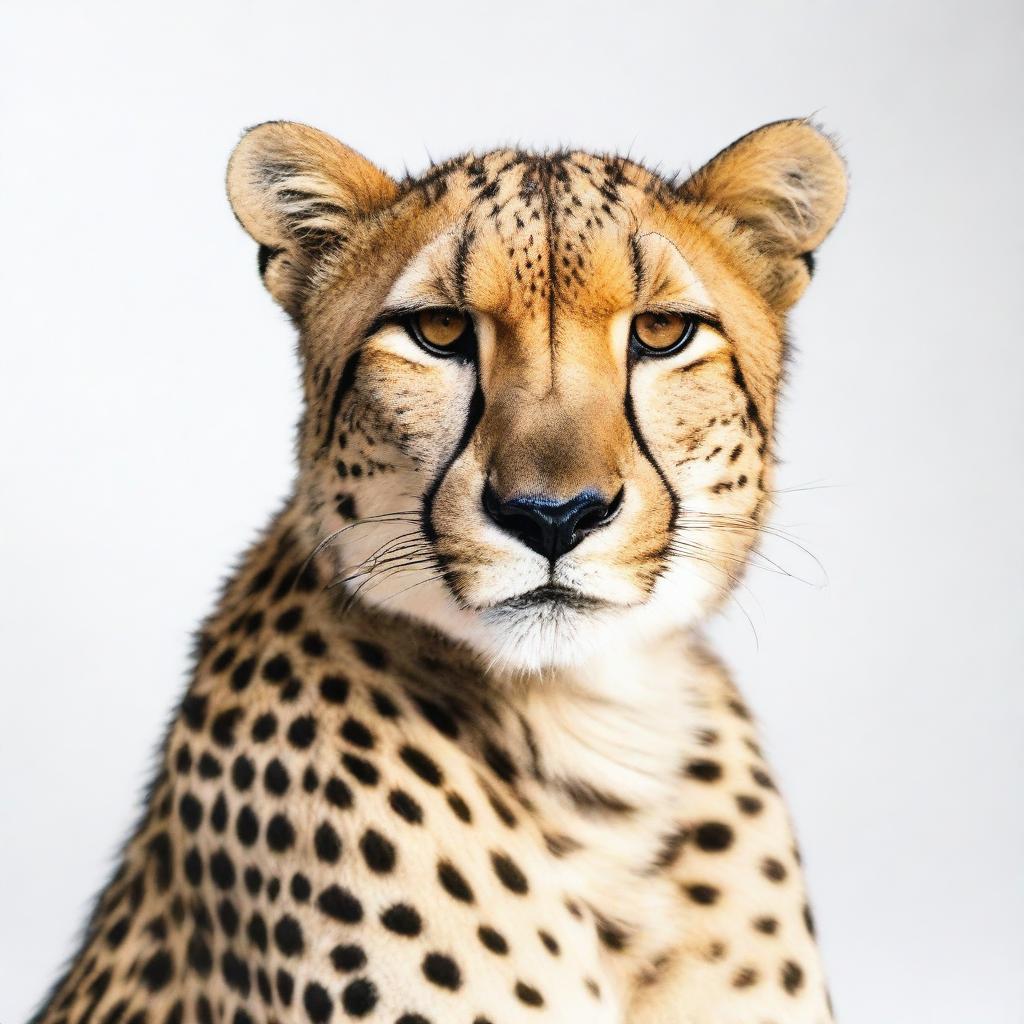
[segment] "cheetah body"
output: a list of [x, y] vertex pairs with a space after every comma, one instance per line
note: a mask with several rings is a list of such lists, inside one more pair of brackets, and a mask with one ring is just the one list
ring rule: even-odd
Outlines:
[[[302, 426], [298, 491], [244, 560], [200, 634], [193, 678], [167, 737], [144, 815], [88, 925], [80, 951], [35, 1019], [36, 1024], [321, 1024], [357, 1020], [404, 1024], [511, 1024], [552, 1021], [598, 1024], [827, 1024], [831, 1019], [791, 830], [744, 705], [719, 664], [699, 643], [691, 622], [639, 621], [613, 637], [599, 652], [528, 665], [552, 640], [546, 636], [518, 666], [466, 627], [468, 599], [439, 612], [437, 592], [397, 606], [338, 581], [346, 557], [361, 564], [405, 543], [399, 494], [411, 479], [432, 480], [439, 511], [421, 527], [438, 549], [454, 502], [436, 482], [459, 475], [459, 456], [431, 466], [416, 425], [393, 426], [366, 397], [383, 387], [401, 391], [391, 350], [328, 374], [307, 311], [323, 297], [295, 297], [301, 251], [259, 236], [258, 216], [236, 199], [242, 222], [272, 251], [262, 259], [269, 288], [304, 327], [313, 402]], [[715, 431], [742, 429], [750, 442], [758, 426], [733, 372], [731, 390], [707, 423], [707, 405], [679, 463], [746, 465], [742, 442], [715, 445]], [[468, 160], [422, 186], [419, 201], [432, 208], [464, 177], [481, 177]], [[451, 537], [442, 561], [448, 576], [425, 581], [465, 595], [488, 580], [456, 574], [457, 550]], [[361, 523], [376, 535], [339, 553], [330, 540]], [[289, 203], [318, 184], [291, 159]], [[715, 500], [761, 502], [758, 491], [708, 487]], [[766, 293], [785, 306], [793, 282], [775, 271]], [[399, 289], [410, 264], [403, 258], [389, 273], [387, 289]], [[532, 191], [516, 178], [524, 224]], [[383, 188], [361, 167], [358, 189]], [[316, 216], [331, 217], [335, 199], [322, 201]], [[477, 189], [501, 196], [499, 177]], [[443, 402], [427, 416], [445, 426]], [[402, 478], [402, 457], [418, 463]], [[448, 432], [464, 433], [464, 414]], [[359, 253], [357, 232], [344, 241]]]

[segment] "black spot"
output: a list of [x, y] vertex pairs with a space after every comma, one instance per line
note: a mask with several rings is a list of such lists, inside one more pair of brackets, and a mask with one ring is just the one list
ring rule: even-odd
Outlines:
[[754, 782], [763, 788], [771, 790], [775, 788], [773, 780], [768, 773], [761, 768], [753, 765], [750, 770], [751, 776]]
[[295, 719], [289, 727], [287, 735], [288, 741], [295, 747], [299, 749], [306, 749], [313, 743], [316, 733], [316, 720], [311, 714]]
[[408, 745], [404, 745], [399, 752], [404, 763], [422, 779], [432, 786], [440, 786], [443, 781], [443, 774], [438, 766], [428, 755], [418, 748]]
[[517, 981], [515, 987], [515, 993], [518, 999], [526, 1005], [533, 1007], [540, 1007], [544, 1005], [544, 1000], [540, 992], [535, 988], [521, 981]]
[[488, 800], [496, 815], [503, 824], [510, 828], [516, 827], [517, 823], [517, 819], [505, 801], [501, 799], [498, 795], [488, 788], [487, 791]]
[[547, 931], [542, 929], [538, 931], [538, 935], [542, 943], [551, 955], [556, 956], [560, 954], [560, 947], [556, 939]]
[[302, 784], [305, 792], [310, 793], [315, 792], [319, 785], [319, 778], [315, 770], [311, 766], [304, 769]]
[[373, 872], [380, 874], [390, 873], [394, 868], [396, 860], [396, 853], [394, 845], [377, 831], [371, 828], [364, 833], [360, 841], [360, 849], [367, 865]]
[[292, 877], [290, 885], [290, 889], [293, 899], [300, 903], [305, 903], [310, 899], [311, 893], [311, 886], [309, 881], [305, 875], [297, 871]]
[[187, 949], [187, 957], [189, 966], [204, 978], [209, 976], [212, 970], [213, 963], [210, 948], [201, 932], [195, 931], [190, 938]]
[[798, 964], [791, 960], [786, 960], [783, 965], [780, 974], [781, 985], [788, 994], [793, 995], [802, 987], [804, 978], [803, 970]]
[[518, 771], [510, 755], [503, 748], [489, 741], [484, 747], [483, 752], [486, 763], [498, 777], [509, 784], [514, 783], [518, 775]]
[[181, 706], [181, 713], [187, 725], [192, 729], [197, 731], [203, 728], [205, 722], [207, 710], [207, 697], [189, 693], [184, 699]]
[[328, 702], [340, 704], [344, 703], [348, 698], [350, 687], [348, 679], [340, 675], [328, 675], [321, 680], [320, 687], [321, 696]]
[[118, 948], [127, 935], [130, 927], [131, 921], [130, 915], [127, 914], [122, 917], [109, 928], [106, 934], [106, 939], [108, 946], [112, 949]]
[[363, 911], [361, 904], [348, 890], [336, 885], [331, 885], [320, 893], [317, 902], [318, 909], [329, 917], [351, 924], [362, 921]]
[[413, 907], [403, 903], [398, 903], [385, 910], [381, 915], [381, 922], [385, 928], [397, 934], [409, 937], [414, 937], [420, 934], [422, 927], [422, 922], [419, 914]]
[[264, 785], [268, 792], [279, 796], [284, 794], [289, 787], [290, 781], [289, 775], [283, 764], [275, 757], [266, 766], [264, 773]]
[[720, 895], [719, 890], [715, 887], [707, 884], [699, 883], [685, 886], [685, 891], [688, 897], [697, 904], [709, 906], [717, 902]]
[[256, 662], [255, 658], [249, 657], [238, 663], [233, 670], [230, 681], [231, 688], [236, 692], [240, 692], [250, 684], [254, 671]]
[[319, 632], [311, 631], [304, 635], [301, 642], [302, 650], [308, 655], [312, 657], [321, 657], [327, 652], [327, 644]]
[[285, 914], [276, 924], [273, 931], [274, 943], [284, 956], [296, 956], [302, 953], [304, 948], [304, 939], [300, 924], [293, 916]]
[[198, 762], [198, 771], [200, 776], [205, 779], [211, 779], [220, 777], [223, 770], [219, 760], [207, 752], [203, 752]]
[[251, 895], [257, 895], [262, 890], [263, 880], [262, 874], [259, 868], [251, 865], [247, 867], [244, 873], [244, 881], [246, 889]]
[[482, 944], [490, 951], [497, 955], [506, 955], [510, 949], [507, 941], [503, 935], [495, 929], [486, 925], [481, 925], [478, 929], [477, 935]]
[[398, 708], [389, 696], [374, 688], [371, 692], [371, 696], [374, 707], [378, 714], [385, 718], [395, 718], [399, 717], [400, 713]]
[[235, 740], [235, 728], [243, 713], [241, 707], [232, 707], [218, 714], [213, 720], [211, 727], [211, 735], [216, 743], [225, 748], [233, 745]]
[[155, 865], [155, 878], [159, 891], [164, 892], [170, 887], [173, 876], [173, 865], [171, 844], [169, 837], [166, 832], [159, 832], [149, 842], [148, 847]]
[[445, 709], [438, 704], [425, 698], [415, 698], [415, 704], [425, 719], [429, 722], [442, 734], [451, 738], [457, 738], [459, 734], [459, 727], [453, 716]]
[[812, 911], [809, 905], [804, 904], [802, 912], [805, 925], [807, 930], [811, 937], [814, 937], [816, 933], [815, 923]]
[[340, 731], [342, 738], [354, 745], [364, 749], [372, 749], [375, 741], [373, 735], [363, 722], [350, 716], [343, 724]]
[[268, 712], [260, 715], [254, 722], [251, 731], [252, 739], [257, 742], [264, 742], [271, 738], [275, 735], [277, 728], [277, 720], [274, 714]]
[[185, 856], [183, 865], [186, 878], [189, 883], [194, 887], [198, 887], [202, 883], [203, 871], [203, 862], [201, 856], [194, 847]]
[[248, 923], [246, 930], [247, 937], [252, 944], [262, 952], [266, 952], [268, 945], [268, 934], [266, 924], [261, 914], [257, 912], [255, 912]]
[[761, 870], [763, 875], [772, 882], [779, 883], [785, 880], [787, 876], [787, 871], [784, 865], [777, 859], [773, 857], [765, 857], [761, 863]]
[[602, 917], [598, 916], [596, 920], [596, 929], [599, 940], [609, 949], [615, 951], [623, 951], [626, 947], [628, 939], [626, 932], [621, 927]]
[[235, 884], [236, 874], [234, 864], [224, 849], [220, 848], [210, 857], [210, 874], [214, 882], [220, 889], [225, 890], [232, 888]]
[[375, 786], [379, 780], [379, 772], [373, 763], [365, 759], [345, 752], [342, 756], [342, 764], [357, 781], [369, 787]]
[[446, 955], [438, 953], [429, 953], [424, 959], [422, 966], [425, 977], [435, 985], [455, 992], [461, 985], [461, 974], [457, 965], [453, 959]]
[[366, 964], [366, 955], [360, 946], [352, 944], [340, 945], [333, 948], [330, 954], [332, 964], [338, 972], [349, 972], [360, 969]]
[[240, 993], [245, 997], [250, 993], [251, 981], [249, 970], [245, 963], [232, 951], [228, 950], [221, 956], [221, 972], [227, 985], [231, 989]]
[[303, 610], [301, 606], [294, 606], [281, 613], [274, 622], [274, 627], [278, 632], [285, 633], [289, 633], [295, 630], [299, 624], [303, 614]]
[[269, 821], [266, 832], [266, 837], [268, 845], [272, 850], [279, 853], [287, 850], [293, 845], [295, 838], [295, 831], [289, 820], [283, 814], [275, 814]]
[[732, 844], [734, 837], [732, 827], [720, 822], [704, 822], [694, 830], [694, 839], [697, 846], [705, 852], [721, 852], [729, 848]]
[[294, 981], [290, 973], [280, 967], [276, 974], [276, 986], [279, 999], [285, 1007], [290, 1006], [292, 1002], [294, 991]]
[[158, 950], [143, 965], [140, 977], [144, 985], [152, 992], [161, 990], [168, 984], [173, 974], [174, 966], [172, 956], [165, 950]]
[[278, 654], [271, 658], [264, 664], [262, 672], [264, 678], [271, 683], [279, 683], [289, 678], [291, 674], [291, 663], [287, 656], [283, 654]]
[[413, 797], [403, 790], [394, 788], [389, 795], [389, 804], [396, 814], [411, 824], [421, 824], [423, 820], [423, 811], [420, 805]]
[[353, 796], [350, 788], [343, 780], [333, 775], [325, 785], [324, 794], [329, 802], [340, 809], [349, 809], [353, 803]]
[[462, 821], [469, 824], [473, 818], [469, 807], [461, 795], [454, 791], [448, 793], [446, 798], [449, 806], [455, 815]]
[[334, 828], [328, 822], [322, 822], [314, 834], [314, 846], [318, 859], [329, 864], [334, 864], [339, 860], [342, 850], [341, 840]]
[[175, 758], [175, 766], [178, 773], [183, 774], [187, 774], [191, 771], [192, 763], [192, 759], [191, 752], [187, 744], [182, 744], [177, 751]]
[[196, 797], [190, 793], [183, 794], [179, 803], [179, 815], [182, 822], [188, 831], [195, 832], [201, 824], [203, 813], [202, 805]]
[[387, 656], [381, 647], [374, 643], [357, 640], [354, 643], [356, 653], [362, 662], [373, 669], [382, 669], [386, 667], [387, 663]]
[[247, 846], [253, 845], [257, 840], [259, 833], [259, 821], [251, 807], [246, 804], [239, 812], [236, 822], [236, 834], [240, 842]]
[[441, 861], [438, 866], [438, 878], [443, 888], [454, 898], [460, 901], [470, 903], [474, 902], [474, 894], [468, 883], [456, 867], [447, 861]]
[[758, 814], [763, 810], [763, 803], [760, 798], [750, 795], [740, 794], [735, 797], [739, 810], [744, 814], [751, 816]]
[[255, 776], [255, 770], [252, 761], [245, 756], [239, 755], [233, 764], [232, 769], [232, 780], [238, 789], [244, 791], [248, 789], [251, 785]]
[[529, 887], [526, 877], [518, 866], [507, 854], [492, 852], [491, 859], [496, 875], [505, 887], [516, 894], [525, 894]]
[[264, 590], [272, 580], [274, 571], [273, 567], [266, 567], [255, 574], [250, 582], [247, 595], [251, 596]]
[[756, 918], [753, 922], [753, 927], [762, 934], [771, 935], [775, 934], [778, 929], [778, 920], [771, 916], [763, 916]]
[[722, 775], [722, 767], [718, 762], [707, 759], [697, 759], [689, 763], [686, 768], [687, 777], [704, 782], [713, 782], [719, 780]]
[[736, 988], [741, 989], [750, 987], [756, 983], [758, 979], [758, 973], [753, 967], [740, 967], [734, 974], [732, 978], [732, 985]]
[[376, 987], [372, 981], [366, 978], [358, 978], [349, 983], [342, 992], [342, 1005], [346, 1013], [354, 1017], [363, 1017], [372, 1012], [378, 1001], [379, 997]]
[[312, 1024], [326, 1024], [332, 1015], [333, 1005], [330, 997], [325, 989], [319, 983], [311, 982], [306, 985], [303, 997], [303, 1002], [308, 1016]]
[[229, 899], [224, 899], [219, 902], [217, 910], [217, 916], [223, 930], [229, 937], [233, 937], [237, 931], [239, 923], [239, 919], [237, 911], [233, 903]]

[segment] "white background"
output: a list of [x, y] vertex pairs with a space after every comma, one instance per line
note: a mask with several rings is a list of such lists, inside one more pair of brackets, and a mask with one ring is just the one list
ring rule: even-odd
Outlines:
[[819, 273], [792, 320], [797, 347], [780, 426], [783, 488], [775, 521], [822, 561], [829, 581], [794, 544], [775, 545], [773, 555], [810, 584], [752, 571], [735, 607], [714, 631], [758, 712], [798, 826], [842, 1024], [999, 1024], [1024, 1021], [1024, 885], [1022, 545], [1022, 68], [1024, 9], [1018, 2], [525, 2], [101, 4], [5, 4], [0, 46], [0, 452], [0, 1024], [20, 1024], [55, 974], [133, 816], [154, 747], [185, 679], [190, 630], [210, 605], [220, 577], [288, 490], [298, 397], [292, 331], [257, 280], [255, 248], [234, 221], [223, 195], [224, 162], [243, 127], [270, 118], [302, 119], [332, 132], [397, 174], [464, 149], [511, 142], [621, 150], [668, 168], [695, 166], [744, 131], [772, 119], [813, 113], [841, 138], [853, 179], [846, 217], [819, 254]]

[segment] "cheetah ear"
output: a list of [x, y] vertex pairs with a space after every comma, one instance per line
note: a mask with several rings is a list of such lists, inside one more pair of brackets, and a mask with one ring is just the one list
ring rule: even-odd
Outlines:
[[843, 211], [847, 190], [846, 168], [832, 141], [808, 121], [799, 119], [770, 123], [742, 137], [713, 158], [681, 187], [684, 200], [710, 203], [725, 210], [755, 234], [760, 250], [771, 258], [763, 280], [758, 283], [769, 302], [782, 313], [798, 299], [809, 282], [814, 265], [813, 253], [830, 231]]
[[227, 191], [235, 216], [259, 246], [259, 270], [270, 293], [295, 318], [301, 311], [305, 286], [316, 259], [344, 239], [355, 221], [387, 206], [397, 194], [397, 183], [359, 154], [321, 131], [292, 122], [266, 122], [247, 131], [235, 149], [228, 164]]

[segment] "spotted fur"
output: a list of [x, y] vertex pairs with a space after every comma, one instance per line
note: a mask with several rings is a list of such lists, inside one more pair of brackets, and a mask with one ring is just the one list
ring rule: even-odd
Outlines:
[[[262, 279], [298, 325], [305, 392], [296, 491], [234, 575], [200, 635], [193, 677], [169, 732], [143, 817], [89, 922], [80, 950], [34, 1020], [38, 1024], [310, 1024], [362, 1020], [401, 1024], [560, 1022], [604, 1024], [820, 1024], [831, 1021], [796, 846], [744, 702], [692, 629], [726, 594], [758, 537], [770, 492], [774, 409], [783, 355], [785, 313], [808, 283], [813, 253], [841, 212], [844, 170], [829, 141], [805, 121], [787, 121], [747, 135], [681, 184], [618, 157], [505, 150], [459, 158], [399, 184], [335, 140], [304, 126], [271, 122], [245, 135], [229, 166], [229, 192], [237, 217], [258, 244]], [[509, 495], [618, 495], [614, 515], [556, 560], [535, 552], [489, 517], [482, 493]], [[427, 306], [464, 310], [476, 329], [474, 358], [443, 358], [419, 348], [403, 325], [410, 310]], [[678, 355], [647, 359], [629, 342], [632, 317], [648, 308], [687, 310], [700, 325]]]

